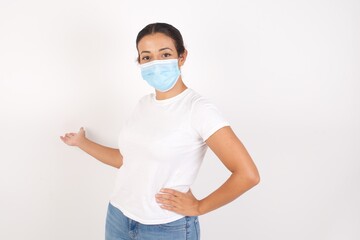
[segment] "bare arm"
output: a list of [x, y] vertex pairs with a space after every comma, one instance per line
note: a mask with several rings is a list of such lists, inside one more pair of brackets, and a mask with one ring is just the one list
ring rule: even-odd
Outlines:
[[204, 214], [218, 208], [232, 201], [259, 183], [260, 179], [258, 171], [251, 157], [241, 142], [234, 133], [230, 127], [224, 127], [211, 136], [209, 138], [206, 142], [211, 149], [218, 157], [231, 173], [231, 174], [227, 181], [216, 190], [205, 198], [199, 201], [199, 214]]
[[162, 208], [185, 215], [192, 216], [202, 215], [218, 208], [232, 201], [259, 183], [260, 179], [258, 171], [251, 157], [241, 142], [234, 133], [230, 127], [225, 127], [220, 129], [207, 139], [206, 143], [219, 158], [231, 173], [231, 175], [224, 184], [202, 200], [197, 200], [193, 195], [190, 189], [186, 194], [172, 189], [162, 189], [159, 194], [156, 195], [156, 199]]
[[67, 133], [63, 136], [60, 137], [63, 142], [70, 146], [76, 146], [93, 157], [105, 164], [112, 166], [116, 168], [120, 168], [122, 164], [122, 160], [123, 158], [119, 150], [114, 148], [107, 147], [96, 143], [86, 138], [85, 133], [85, 129], [81, 128], [78, 133]]

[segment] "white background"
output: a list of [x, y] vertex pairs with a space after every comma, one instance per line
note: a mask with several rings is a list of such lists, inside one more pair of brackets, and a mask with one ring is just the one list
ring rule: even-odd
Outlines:
[[[146, 24], [158, 21], [172, 24], [182, 32], [189, 55], [186, 63], [182, 70], [184, 82], [203, 95], [212, 98], [230, 122], [234, 130], [250, 152], [260, 171], [261, 183], [238, 199], [224, 207], [200, 217], [203, 240], [258, 240], [262, 239], [279, 240], [330, 239], [353, 240], [360, 239], [360, 83], [360, 2], [356, 0], [240, 1], [130, 1], [77, 0], [49, 1], [0, 0], [0, 209], [0, 239], [20, 239], [49, 240], [79, 239], [96, 240], [103, 239], [107, 203], [115, 181], [116, 169], [104, 165], [77, 149], [64, 145], [58, 137], [66, 132], [77, 131], [81, 126], [85, 127], [89, 138], [107, 146], [116, 147], [119, 128], [140, 97], [153, 91], [141, 78], [136, 61], [135, 37]], [[204, 197], [223, 183], [230, 174], [209, 149], [193, 190], [198, 199]]]

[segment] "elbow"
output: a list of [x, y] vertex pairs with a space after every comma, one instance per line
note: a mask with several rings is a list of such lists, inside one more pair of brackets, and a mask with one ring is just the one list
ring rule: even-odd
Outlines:
[[250, 180], [253, 186], [255, 186], [259, 184], [260, 182], [260, 177], [259, 173], [254, 174], [251, 178], [251, 180]]
[[120, 169], [123, 164], [122, 158], [121, 160], [116, 163], [114, 167], [118, 169]]
[[246, 181], [248, 184], [250, 188], [251, 188], [259, 184], [260, 182], [260, 176], [257, 170], [250, 172], [245, 175], [246, 177], [245, 176]]
[[123, 164], [123, 157], [121, 153], [120, 152], [119, 150], [118, 153], [116, 157], [116, 161], [115, 159], [113, 166], [114, 167], [118, 169], [120, 169], [120, 168]]
[[120, 169], [123, 164], [123, 158], [121, 155], [119, 156], [113, 161], [108, 165], [110, 165], [115, 168]]
[[112, 166], [118, 169], [120, 169], [122, 165], [123, 164], [115, 164]]
[[247, 174], [245, 174], [247, 177], [247, 179], [249, 183], [251, 186], [252, 187], [253, 187], [259, 184], [260, 182], [260, 175], [258, 170], [256, 166], [254, 164], [252, 167], [247, 170]]
[[239, 186], [243, 186], [241, 188], [245, 187], [247, 190], [252, 188], [260, 183], [260, 176], [257, 170], [253, 170], [255, 171], [245, 171], [247, 172], [241, 171], [237, 171], [233, 172], [233, 175], [238, 177], [238, 182]]

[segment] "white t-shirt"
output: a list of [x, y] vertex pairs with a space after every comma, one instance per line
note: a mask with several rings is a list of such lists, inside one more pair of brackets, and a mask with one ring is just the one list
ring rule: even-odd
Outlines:
[[111, 204], [118, 208], [129, 218], [144, 224], [161, 224], [177, 220], [184, 216], [171, 211], [161, 209], [154, 196], [163, 188], [171, 188], [186, 193], [195, 180], [207, 149], [205, 140], [219, 129], [229, 125], [220, 112], [210, 101], [188, 87], [187, 89], [174, 97], [163, 100], [156, 100], [154, 92], [141, 98], [130, 117], [125, 123], [120, 133], [119, 142], [119, 148], [123, 158], [123, 164], [118, 172], [114, 190], [110, 198]]

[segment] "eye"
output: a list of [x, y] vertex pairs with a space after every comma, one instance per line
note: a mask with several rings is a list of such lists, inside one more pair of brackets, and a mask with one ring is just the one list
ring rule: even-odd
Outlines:
[[140, 59], [143, 61], [149, 61], [150, 59], [150, 57], [148, 56], [144, 56]]
[[165, 58], [171, 57], [171, 54], [169, 53], [164, 53], [162, 56]]

